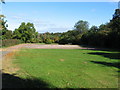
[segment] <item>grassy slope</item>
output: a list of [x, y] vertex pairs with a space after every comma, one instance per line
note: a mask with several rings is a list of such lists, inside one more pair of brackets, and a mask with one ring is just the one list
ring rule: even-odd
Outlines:
[[[58, 88], [67, 88], [65, 87], [72, 88], [103, 88], [101, 87], [117, 88], [118, 78], [118, 68], [115, 63], [117, 63], [119, 59], [119, 55], [120, 55], [118, 52], [102, 51], [88, 50], [71, 50], [53, 49], [26, 49], [24, 50], [23, 50], [18, 53], [17, 54], [15, 58], [16, 59], [14, 62], [21, 67], [21, 71], [19, 73], [23, 71], [30, 75], [32, 77], [38, 78]], [[19, 77], [23, 78], [27, 77], [28, 79], [28, 76], [24, 74], [23, 74]], [[53, 86], [48, 86], [51, 87]]]

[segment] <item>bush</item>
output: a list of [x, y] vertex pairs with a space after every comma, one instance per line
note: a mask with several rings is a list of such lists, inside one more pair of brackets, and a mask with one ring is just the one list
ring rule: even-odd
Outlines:
[[46, 39], [45, 42], [46, 44], [50, 44], [53, 43], [53, 40], [49, 39]]
[[19, 44], [23, 42], [22, 41], [17, 39], [8, 39], [6, 40], [2, 40], [2, 45], [0, 42], [0, 46], [5, 46], [6, 47]]

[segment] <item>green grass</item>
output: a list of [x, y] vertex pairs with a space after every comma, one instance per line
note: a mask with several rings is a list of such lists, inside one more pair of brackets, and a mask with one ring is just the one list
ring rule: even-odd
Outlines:
[[[43, 81], [48, 86], [45, 86], [45, 87], [51, 88], [55, 87], [60, 88], [117, 88], [118, 86], [118, 74], [119, 66], [116, 64], [118, 64], [118, 60], [120, 60], [120, 52], [105, 51], [95, 50], [81, 50], [75, 49], [77, 50], [69, 49], [64, 50], [62, 49], [24, 49], [19, 52], [18, 52], [14, 58], [15, 58], [14, 63], [18, 65], [21, 69], [18, 73], [21, 73], [20, 78], [25, 79], [32, 78], [32, 80], [36, 79], [39, 81]], [[44, 86], [39, 86], [40, 85], [39, 82], [36, 83], [39, 84], [35, 87], [44, 87]], [[29, 87], [32, 87], [32, 85], [29, 85]]]

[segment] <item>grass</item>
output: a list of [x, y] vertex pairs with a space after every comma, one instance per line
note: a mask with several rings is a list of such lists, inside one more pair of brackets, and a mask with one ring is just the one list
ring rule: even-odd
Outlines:
[[[29, 78], [30, 80], [30, 77], [32, 81], [33, 79], [32, 84], [31, 83], [29, 79], [27, 83], [28, 85], [29, 83], [28, 87], [36, 87], [59, 88], [118, 88], [118, 75], [119, 69], [118, 62], [120, 59], [120, 52], [105, 51], [95, 50], [91, 50], [67, 49], [66, 50], [62, 49], [23, 49], [15, 55], [14, 59], [14, 63], [21, 68], [21, 70], [17, 72], [22, 74], [19, 75], [19, 78], [24, 79], [21, 81], [23, 81]], [[41, 81], [45, 83], [47, 84], [42, 84], [38, 82], [33, 86], [34, 80], [35, 78], [35, 81]]]

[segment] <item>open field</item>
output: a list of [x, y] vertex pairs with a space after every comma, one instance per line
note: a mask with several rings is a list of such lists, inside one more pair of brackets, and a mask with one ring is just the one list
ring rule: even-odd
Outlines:
[[[3, 76], [7, 79], [3, 80], [3, 87], [31, 87], [54, 88], [117, 88], [118, 86], [118, 74], [120, 66], [119, 67], [118, 62], [120, 59], [120, 52], [106, 51], [96, 50], [76, 49], [22, 49], [22, 50], [16, 53], [12, 61], [16, 66], [20, 68], [17, 72], [13, 74], [3, 73]], [[10, 78], [12, 78], [12, 82], [9, 81], [11, 81]]]

